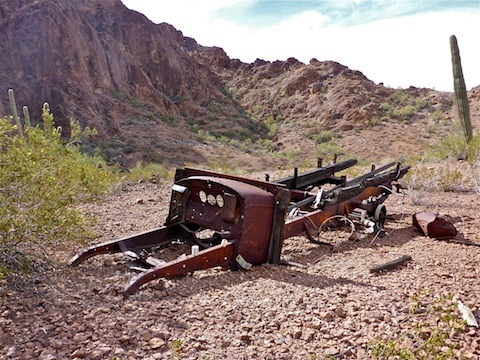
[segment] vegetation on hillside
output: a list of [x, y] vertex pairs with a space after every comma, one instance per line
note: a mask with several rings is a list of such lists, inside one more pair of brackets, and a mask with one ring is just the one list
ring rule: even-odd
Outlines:
[[80, 199], [95, 197], [108, 191], [115, 180], [113, 171], [107, 167], [101, 158], [86, 156], [79, 150], [82, 138], [94, 134], [91, 129], [81, 130], [77, 123], [71, 122], [71, 133], [68, 139], [61, 139], [61, 127], [55, 127], [53, 116], [45, 105], [42, 118], [44, 126], [31, 127], [26, 126], [23, 132], [18, 132], [18, 125], [13, 125], [12, 118], [5, 117], [0, 119], [0, 196], [0, 278], [32, 271], [35, 256], [31, 254], [53, 243], [82, 238], [88, 235], [88, 228], [86, 220], [75, 207], [75, 203]]

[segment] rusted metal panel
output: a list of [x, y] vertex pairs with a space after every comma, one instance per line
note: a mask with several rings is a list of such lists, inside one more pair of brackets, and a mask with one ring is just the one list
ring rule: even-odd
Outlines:
[[[185, 217], [187, 221], [219, 231], [227, 231], [231, 233], [236, 241], [235, 256], [241, 254], [246, 261], [256, 265], [266, 262], [272, 225], [273, 209], [275, 198], [273, 194], [250, 184], [231, 179], [203, 176], [192, 176], [177, 182], [177, 183], [190, 189], [190, 197], [186, 210]], [[220, 195], [223, 200], [223, 205], [219, 206], [217, 199]], [[207, 198], [201, 198], [202, 190]], [[233, 203], [235, 203], [235, 208], [233, 211]]]
[[452, 239], [457, 235], [457, 231], [453, 224], [443, 217], [437, 213], [429, 212], [421, 212], [413, 215], [413, 225], [423, 232], [423, 234], [432, 238], [441, 239]]
[[125, 295], [131, 295], [135, 293], [140, 286], [154, 279], [167, 278], [171, 278], [189, 273], [193, 273], [194, 271], [207, 269], [219, 266], [227, 268], [233, 257], [234, 243], [230, 241], [230, 243], [221, 244], [211, 248], [202, 251], [197, 255], [191, 255], [183, 257], [147, 271], [138, 275], [125, 287], [124, 292]]

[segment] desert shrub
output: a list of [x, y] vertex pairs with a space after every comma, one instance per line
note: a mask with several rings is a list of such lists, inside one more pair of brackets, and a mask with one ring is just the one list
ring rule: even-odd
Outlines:
[[94, 133], [89, 129], [85, 132], [81, 131], [77, 123], [71, 122], [72, 133], [67, 141], [61, 139], [61, 128], [53, 127], [53, 117], [46, 107], [43, 113], [44, 130], [38, 126], [25, 128], [25, 137], [17, 136], [10, 118], [0, 118], [0, 145], [2, 150], [0, 154], [0, 216], [0, 255], [2, 275], [31, 270], [28, 265], [35, 262], [26, 252], [35, 245], [40, 247], [54, 241], [62, 241], [84, 237], [88, 233], [86, 220], [75, 207], [76, 200], [90, 198], [107, 192], [114, 181], [114, 175], [100, 158], [83, 155], [78, 145], [82, 137]]
[[429, 104], [425, 99], [421, 98], [415, 98], [414, 100], [415, 108], [416, 110], [420, 110], [427, 109], [429, 106]]
[[158, 183], [161, 179], [173, 178], [173, 174], [166, 169], [163, 164], [151, 163], [146, 164], [142, 162], [138, 162], [137, 164], [121, 177], [121, 182], [142, 182], [144, 181], [154, 183]]
[[342, 153], [342, 151], [337, 145], [332, 142], [328, 142], [326, 143], [322, 143], [317, 145], [315, 152], [316, 157], [326, 157], [334, 155], [338, 155]]
[[275, 145], [271, 140], [267, 139], [259, 139], [256, 144], [258, 149], [268, 152], [272, 152], [274, 151], [276, 146]]
[[209, 131], [208, 130], [198, 129], [197, 134], [198, 140], [206, 142], [215, 141], [215, 136], [211, 135]]
[[[409, 320], [401, 324], [401, 333], [395, 338], [378, 340], [374, 340], [369, 343], [369, 351], [374, 359], [452, 359], [463, 358], [458, 343], [458, 335], [466, 329], [465, 321], [462, 321], [453, 294], [443, 294], [431, 300], [430, 291], [422, 291], [411, 295], [410, 316]], [[422, 317], [417, 316], [421, 313]]]
[[435, 188], [437, 180], [435, 174], [435, 170], [432, 168], [423, 164], [423, 159], [417, 164], [413, 165], [409, 171], [405, 176], [403, 180], [404, 185], [407, 189], [408, 195], [412, 204], [416, 205], [420, 204], [424, 195]]
[[399, 110], [398, 115], [402, 120], [406, 121], [410, 121], [416, 111], [416, 108], [412, 105], [406, 105]]
[[369, 122], [370, 127], [371, 126], [375, 126], [381, 123], [382, 119], [378, 117], [372, 117]]
[[276, 136], [278, 132], [279, 128], [279, 124], [278, 123], [274, 118], [273, 116], [270, 116], [265, 119], [264, 123], [268, 131], [267, 138], [272, 138]]
[[459, 186], [463, 183], [464, 178], [464, 174], [460, 170], [456, 169], [445, 169], [439, 173], [438, 178], [438, 183], [441, 190], [446, 191], [453, 191]]
[[428, 163], [423, 159], [416, 164], [412, 165], [411, 169], [404, 177], [402, 182], [407, 189], [407, 193], [413, 205], [417, 205], [421, 203], [423, 197], [428, 193], [432, 191], [456, 191], [460, 189], [464, 190], [470, 188], [469, 184], [472, 180], [472, 176], [468, 172], [469, 165], [465, 163], [459, 164], [448, 161], [441, 163]]
[[162, 122], [166, 123], [170, 125], [176, 125], [179, 121], [179, 120], [176, 116], [172, 115], [162, 115], [160, 118]]
[[409, 122], [415, 114], [415, 113], [430, 108], [430, 103], [426, 100], [419, 97], [413, 97], [409, 95], [406, 91], [402, 89], [397, 89], [389, 98], [389, 102], [385, 102], [380, 104], [381, 108], [384, 112], [387, 117], [392, 118], [400, 119]]
[[327, 143], [331, 141], [336, 137], [334, 133], [332, 131], [328, 130], [323, 130], [318, 133], [314, 135], [313, 134], [313, 139], [317, 145], [318, 144]]
[[444, 114], [441, 110], [435, 110], [431, 115], [433, 121], [437, 123], [441, 123], [440, 122], [445, 119]]
[[403, 89], [397, 89], [390, 97], [391, 102], [397, 105], [401, 105], [408, 104], [411, 100], [411, 99], [408, 93]]
[[391, 118], [396, 117], [395, 109], [394, 106], [387, 102], [384, 102], [380, 104], [380, 107], [387, 117]]
[[453, 159], [454, 160], [468, 160], [472, 167], [480, 162], [480, 134], [475, 135], [471, 141], [467, 143], [462, 133], [456, 132], [449, 135], [442, 139], [429, 153], [429, 157], [441, 160]]

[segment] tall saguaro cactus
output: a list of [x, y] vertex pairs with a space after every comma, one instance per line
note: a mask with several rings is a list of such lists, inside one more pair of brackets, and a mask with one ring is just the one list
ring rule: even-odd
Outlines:
[[23, 106], [23, 110], [25, 122], [25, 126], [28, 128], [32, 127], [31, 126], [31, 123], [30, 118], [29, 111], [27, 106]]
[[16, 106], [16, 104], [13, 90], [9, 88], [8, 93], [10, 103], [10, 107], [12, 112], [13, 117], [17, 126], [17, 129], [19, 136], [24, 136], [23, 130], [23, 126], [19, 118]]
[[471, 141], [473, 137], [469, 106], [464, 78], [461, 64], [461, 60], [457, 40], [455, 35], [451, 35], [450, 40], [454, 83], [454, 88], [459, 118], [464, 132], [465, 138], [467, 143]]

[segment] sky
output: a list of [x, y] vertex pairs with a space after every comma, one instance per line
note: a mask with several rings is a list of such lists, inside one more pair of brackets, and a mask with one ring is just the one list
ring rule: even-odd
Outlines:
[[161, 0], [121, 0], [127, 7], [142, 13], [155, 23], [165, 22], [172, 25], [185, 36], [193, 38], [201, 45], [222, 47], [230, 58], [250, 63], [258, 59], [269, 61], [284, 60], [293, 57], [306, 64], [313, 58], [322, 61], [335, 61], [352, 69], [360, 71], [370, 80], [393, 88], [424, 87], [442, 91], [453, 91], [453, 80], [449, 37], [455, 34], [459, 46], [463, 72], [467, 89], [480, 85], [480, 0]]

